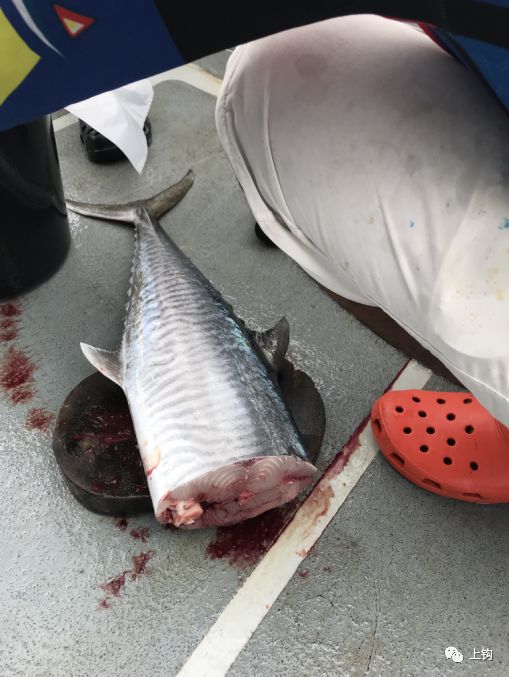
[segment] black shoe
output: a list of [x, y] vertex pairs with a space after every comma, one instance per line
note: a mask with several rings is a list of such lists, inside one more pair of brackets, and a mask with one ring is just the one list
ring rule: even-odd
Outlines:
[[278, 245], [275, 245], [269, 237], [265, 234], [257, 222], [255, 225], [255, 233], [257, 237], [264, 245], [275, 248]]
[[[126, 159], [125, 155], [118, 147], [92, 127], [88, 125], [80, 119], [79, 121], [81, 142], [90, 161], [97, 163], [107, 163], [116, 161]], [[152, 142], [152, 132], [150, 120], [146, 119], [144, 126], [144, 131], [148, 147]]]

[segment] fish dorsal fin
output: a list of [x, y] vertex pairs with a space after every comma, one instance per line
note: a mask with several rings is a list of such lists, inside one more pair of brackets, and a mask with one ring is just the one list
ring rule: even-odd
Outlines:
[[121, 361], [118, 353], [100, 349], [84, 343], [80, 343], [82, 351], [90, 363], [100, 372], [108, 378], [120, 386], [122, 386], [121, 367]]
[[253, 332], [254, 338], [271, 367], [275, 370], [279, 369], [283, 361], [287, 351], [289, 343], [289, 324], [286, 317], [282, 317], [273, 327], [266, 331], [262, 332]]

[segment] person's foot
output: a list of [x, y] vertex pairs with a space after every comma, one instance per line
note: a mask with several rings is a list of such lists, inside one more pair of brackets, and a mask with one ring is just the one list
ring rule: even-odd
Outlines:
[[448, 497], [479, 503], [509, 503], [509, 430], [499, 422], [469, 393], [450, 393], [409, 390], [389, 392], [376, 401], [372, 409], [371, 418], [372, 429], [382, 453], [393, 467], [406, 478], [424, 489]]
[[257, 237], [261, 242], [267, 246], [272, 247], [276, 247], [276, 246], [272, 241], [264, 232], [261, 228], [257, 222], [255, 225], [255, 233]]
[[[90, 161], [98, 163], [108, 163], [126, 159], [125, 154], [111, 141], [95, 129], [80, 119], [79, 121], [80, 135], [80, 139], [83, 147]], [[149, 119], [147, 118], [144, 125], [144, 133], [147, 140], [147, 145], [150, 146], [152, 142], [152, 128]]]

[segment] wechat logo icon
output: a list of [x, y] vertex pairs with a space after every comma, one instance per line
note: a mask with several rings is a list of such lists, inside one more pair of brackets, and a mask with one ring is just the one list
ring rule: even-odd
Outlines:
[[463, 655], [456, 647], [452, 646], [446, 648], [444, 653], [445, 653], [446, 658], [451, 660], [456, 663], [462, 663], [463, 661]]

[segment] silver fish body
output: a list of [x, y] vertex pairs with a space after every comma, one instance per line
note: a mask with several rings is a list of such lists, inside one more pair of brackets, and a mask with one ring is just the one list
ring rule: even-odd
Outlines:
[[[101, 371], [121, 385], [127, 397], [157, 519], [161, 522], [190, 527], [233, 524], [293, 499], [313, 478], [316, 469], [309, 461], [298, 432], [282, 399], [262, 349], [281, 353], [280, 335], [288, 329], [285, 320], [264, 336], [259, 334], [260, 345], [239, 321], [217, 291], [173, 242], [145, 206], [133, 206], [130, 213], [136, 233], [132, 278], [122, 342], [118, 353], [110, 353], [82, 344], [85, 355]], [[83, 205], [70, 204], [71, 208], [86, 213]]]

